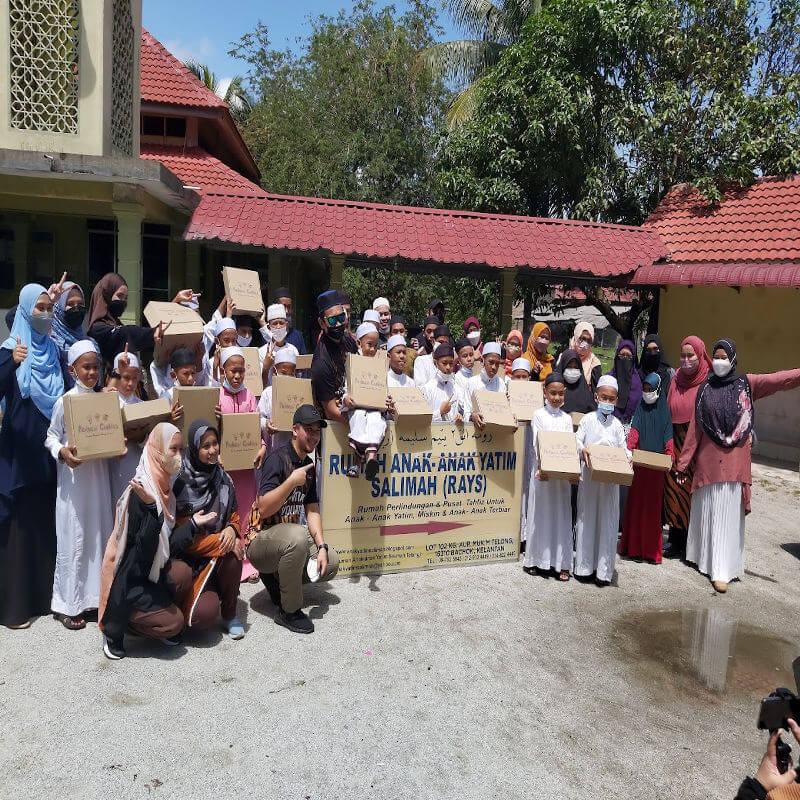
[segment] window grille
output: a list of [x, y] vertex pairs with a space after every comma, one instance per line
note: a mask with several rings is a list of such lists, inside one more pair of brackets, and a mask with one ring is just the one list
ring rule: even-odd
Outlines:
[[130, 4], [130, 0], [113, 0], [112, 52], [112, 90], [111, 135], [112, 151], [132, 158], [133, 154], [133, 118], [132, 105], [133, 101], [134, 45], [134, 31]]

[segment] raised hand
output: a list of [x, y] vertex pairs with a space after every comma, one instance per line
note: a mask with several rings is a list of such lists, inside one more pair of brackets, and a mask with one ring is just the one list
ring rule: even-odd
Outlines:
[[190, 288], [180, 290], [172, 301], [179, 304], [191, 302], [197, 299], [200, 295], [200, 293], [196, 293]]
[[59, 282], [50, 286], [48, 290], [48, 294], [53, 302], [57, 302], [65, 290], [63, 285], [67, 278], [67, 272], [64, 271]]
[[147, 506], [155, 503], [155, 498], [147, 492], [143, 485], [135, 480], [131, 480], [128, 485]]
[[24, 361], [28, 353], [28, 348], [22, 344], [19, 335], [16, 338], [16, 345], [12, 353], [12, 360], [18, 365]]

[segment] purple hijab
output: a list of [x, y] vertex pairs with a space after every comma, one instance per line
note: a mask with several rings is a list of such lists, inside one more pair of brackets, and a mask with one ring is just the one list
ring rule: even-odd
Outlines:
[[[615, 353], [614, 364], [610, 372], [617, 380], [619, 388], [618, 398], [615, 410], [615, 415], [622, 423], [630, 423], [642, 396], [643, 389], [636, 356], [637, 349], [631, 340], [622, 340], [619, 344]], [[621, 359], [619, 355], [621, 349], [627, 347], [634, 356], [629, 360]]]

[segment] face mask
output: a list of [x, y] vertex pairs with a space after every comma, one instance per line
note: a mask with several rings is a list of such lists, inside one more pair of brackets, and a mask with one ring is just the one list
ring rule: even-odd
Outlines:
[[658, 399], [659, 394], [656, 390], [651, 392], [643, 392], [643, 398], [645, 402], [650, 405], [654, 404]]
[[81, 326], [84, 319], [86, 311], [86, 306], [80, 305], [64, 310], [64, 316], [65, 322], [68, 327], [75, 329]]
[[120, 318], [125, 311], [127, 307], [127, 300], [112, 300], [108, 305], [108, 309], [111, 315], [116, 318]]
[[252, 341], [252, 336], [245, 336], [237, 335], [237, 344], [241, 347], [249, 347]]
[[579, 351], [584, 352], [588, 351], [590, 347], [590, 344], [584, 340], [579, 340], [578, 344], [577, 342], [577, 347]]
[[478, 331], [474, 331], [467, 333], [466, 337], [470, 343], [474, 346], [478, 344], [481, 338], [481, 334], [479, 330]]
[[539, 350], [546, 350], [550, 343], [550, 340], [540, 337], [535, 340], [535, 344], [537, 345]]
[[234, 394], [238, 394], [240, 392], [245, 388], [244, 383], [238, 388], [233, 388], [229, 382], [227, 378], [226, 378], [223, 383], [224, 388], [230, 392]]
[[714, 372], [717, 377], [725, 377], [732, 370], [732, 363], [726, 359], [713, 359], [712, 366]]
[[467, 368], [461, 365], [460, 370], [461, 374], [465, 377], [471, 377], [473, 374], [473, 369], [471, 368]]
[[275, 342], [279, 344], [283, 342], [287, 335], [287, 328], [278, 328], [276, 329], [270, 329], [270, 333], [271, 337]]
[[344, 335], [344, 326], [338, 326], [336, 327], [329, 327], [326, 332], [326, 334], [332, 341], [336, 342], [340, 342]]
[[579, 379], [581, 374], [581, 370], [577, 368], [568, 368], [563, 371], [563, 375], [565, 379], [568, 383], [572, 384], [576, 383]]
[[76, 385], [85, 391], [90, 392], [94, 390], [94, 386], [89, 386], [82, 382], [74, 373], [70, 373], [75, 382]]
[[166, 472], [171, 476], [177, 475], [180, 471], [182, 466], [182, 460], [179, 454], [168, 456], [164, 454], [161, 458], [162, 465]]
[[645, 366], [649, 365], [656, 366], [660, 361], [660, 350], [649, 351], [651, 350], [646, 350], [642, 355], [642, 362]]
[[485, 368], [481, 371], [480, 375], [483, 382], [486, 383], [490, 382], [491, 379], [489, 377], [485, 369]]
[[681, 364], [681, 368], [690, 374], [694, 374], [699, 368], [699, 360], [692, 362], [685, 362]]
[[50, 333], [53, 321], [53, 316], [52, 312], [48, 312], [41, 314], [35, 314], [30, 317], [30, 326], [36, 333], [45, 335]]
[[598, 409], [603, 415], [608, 416], [614, 413], [615, 405], [609, 402], [598, 402]]
[[435, 374], [438, 381], [445, 384], [450, 383], [453, 379], [453, 374], [447, 374], [443, 373], [439, 368], [435, 368]]

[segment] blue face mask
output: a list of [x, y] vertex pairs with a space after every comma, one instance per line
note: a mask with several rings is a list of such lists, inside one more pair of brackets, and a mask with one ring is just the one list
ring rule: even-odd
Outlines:
[[233, 394], [237, 394], [245, 388], [244, 384], [237, 388], [233, 388], [229, 382], [227, 378], [223, 381], [223, 387]]
[[614, 411], [615, 407], [613, 403], [607, 402], [598, 402], [598, 411], [607, 416], [611, 415]]

